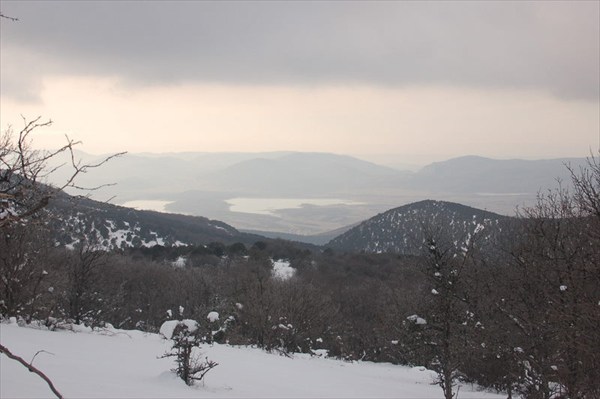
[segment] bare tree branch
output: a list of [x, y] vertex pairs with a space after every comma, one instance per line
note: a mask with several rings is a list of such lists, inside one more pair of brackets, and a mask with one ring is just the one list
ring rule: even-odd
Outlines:
[[31, 372], [35, 373], [47, 383], [51, 390], [58, 399], [63, 399], [62, 395], [56, 388], [51, 380], [41, 371], [30, 363], [28, 363], [22, 358], [18, 356], [13, 354], [9, 349], [4, 346], [0, 344], [0, 353], [4, 353], [8, 357], [19, 362]]
[[0, 14], [0, 18], [4, 18], [14, 22], [19, 21], [19, 19], [17, 18], [12, 17], [5, 15], [1, 13]]

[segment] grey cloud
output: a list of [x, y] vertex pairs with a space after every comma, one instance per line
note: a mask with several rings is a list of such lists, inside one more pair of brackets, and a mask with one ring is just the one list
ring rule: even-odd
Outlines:
[[[17, 48], [3, 45], [1, 49], [0, 66], [0, 88], [3, 94], [8, 93], [13, 98], [20, 101], [30, 102], [37, 102], [41, 100], [39, 95], [43, 87], [42, 76], [42, 71], [39, 67], [44, 64], [42, 59], [26, 51], [21, 51]], [[18, 62], [11, 62], [15, 60]]]
[[[2, 46], [17, 47], [39, 58], [43, 66], [34, 70], [12, 66], [12, 74], [33, 75], [56, 73], [120, 76], [125, 82], [142, 85], [185, 82], [189, 81], [262, 84], [341, 84], [362, 83], [390, 86], [440, 84], [473, 87], [541, 89], [563, 97], [596, 100], [600, 97], [600, 10], [598, 2], [229, 2], [72, 2], [14, 2], [4, 0], [2, 4], [2, 13], [20, 18], [19, 22], [2, 21]], [[20, 60], [2, 56], [2, 64], [19, 64]], [[26, 80], [3, 73], [1, 79]]]

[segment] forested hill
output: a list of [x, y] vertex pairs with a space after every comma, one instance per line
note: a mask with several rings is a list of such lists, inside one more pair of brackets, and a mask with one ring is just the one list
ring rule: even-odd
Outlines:
[[58, 245], [71, 245], [84, 238], [90, 243], [108, 249], [114, 249], [142, 247], [150, 247], [156, 245], [170, 246], [185, 245], [199, 245], [215, 242], [229, 244], [240, 242], [248, 245], [265, 238], [254, 234], [243, 233], [223, 222], [202, 217], [138, 210], [83, 198], [74, 197], [61, 193], [51, 200], [47, 210], [52, 216], [49, 224]]
[[422, 253], [423, 245], [427, 237], [435, 238], [441, 237], [455, 245], [463, 244], [474, 237], [486, 240], [501, 231], [513, 218], [451, 202], [425, 200], [396, 208], [377, 215], [345, 232], [329, 242], [327, 247], [337, 250], [352, 252], [388, 252], [417, 255]]

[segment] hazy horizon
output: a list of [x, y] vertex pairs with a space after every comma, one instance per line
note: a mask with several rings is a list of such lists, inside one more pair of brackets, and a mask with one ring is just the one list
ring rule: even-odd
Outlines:
[[412, 166], [469, 154], [495, 158], [545, 158], [584, 157], [600, 145], [600, 4], [596, 2], [251, 2], [191, 2], [21, 1], [3, 0], [1, 13], [20, 20], [1, 19], [1, 129], [21, 127], [21, 114], [30, 119], [39, 116], [54, 120], [53, 126], [36, 135], [35, 142], [42, 147], [59, 146], [65, 135], [83, 142], [82, 150], [90, 153], [131, 152], [242, 152], [291, 151], [354, 154], [371, 159], [397, 154]]
[[[285, 154], [289, 153], [308, 154], [329, 154], [339, 156], [347, 156], [372, 163], [377, 165], [389, 167], [400, 170], [412, 171], [416, 171], [433, 163], [443, 162], [458, 158], [477, 157], [495, 160], [520, 160], [531, 161], [548, 160], [571, 159], [575, 158], [580, 159], [588, 158], [592, 155], [596, 156], [591, 147], [586, 154], [579, 156], [538, 157], [534, 156], [526, 157], [502, 156], [485, 156], [478, 154], [471, 154], [467, 153], [454, 156], [449, 155], [445, 156], [443, 154], [438, 156], [427, 154], [404, 154], [384, 153], [380, 154], [348, 153], [317, 151], [280, 150], [268, 151], [169, 151], [161, 152], [157, 151], [127, 152], [126, 155], [148, 157], [181, 157], [186, 158], [186, 155], [202, 154], [219, 155], [254, 155], [258, 158], [267, 155]], [[93, 157], [105, 157], [115, 154], [107, 152], [89, 152], [82, 146], [75, 149], [88, 156]], [[55, 150], [59, 147], [51, 148], [40, 148], [42, 150]]]

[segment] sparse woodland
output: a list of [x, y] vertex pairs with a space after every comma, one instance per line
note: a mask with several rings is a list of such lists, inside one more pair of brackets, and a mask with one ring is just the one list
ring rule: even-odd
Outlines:
[[[572, 171], [573, 191], [557, 190], [542, 194], [535, 206], [522, 210], [509, 237], [503, 235], [494, 240], [479, 240], [476, 233], [456, 243], [444, 236], [444, 226], [430, 226], [423, 238], [422, 255], [341, 253], [330, 250], [310, 251], [281, 240], [258, 241], [250, 247], [240, 243], [128, 249], [110, 252], [99, 250], [96, 242], [83, 242], [71, 249], [56, 246], [49, 230], [45, 230], [43, 202], [47, 188], [10, 161], [19, 147], [11, 147], [11, 137], [3, 136], [0, 171], [0, 198], [3, 217], [0, 221], [0, 316], [17, 317], [25, 323], [41, 323], [51, 329], [64, 328], [71, 322], [103, 327], [107, 322], [119, 328], [157, 332], [177, 309], [182, 309], [181, 317], [198, 321], [203, 341], [256, 346], [291, 357], [295, 352], [323, 353], [337, 358], [424, 366], [438, 372], [438, 383], [447, 399], [455, 398], [454, 384], [458, 381], [472, 382], [516, 396], [536, 398], [600, 398], [600, 160], [592, 156], [585, 169]], [[273, 275], [273, 259], [286, 259], [297, 272], [287, 280]], [[216, 321], [205, 318], [211, 310], [222, 316]], [[44, 157], [40, 157], [39, 173], [44, 173]]]

